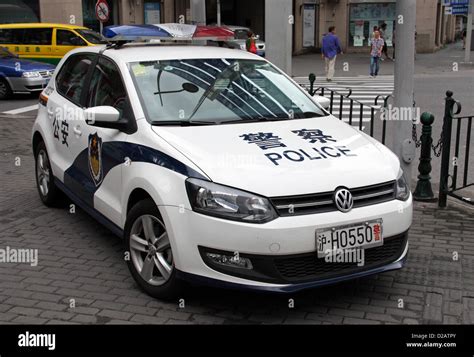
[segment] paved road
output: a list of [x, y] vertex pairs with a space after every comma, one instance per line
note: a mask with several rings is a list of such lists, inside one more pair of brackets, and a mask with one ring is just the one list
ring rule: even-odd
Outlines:
[[25, 95], [23, 94], [16, 94], [11, 98], [7, 100], [0, 100], [0, 114], [20, 115], [34, 115], [37, 109], [38, 99], [38, 94]]
[[[363, 324], [474, 323], [474, 225], [472, 212], [451, 205], [450, 210], [438, 210], [432, 205], [417, 204], [411, 236], [408, 263], [404, 269], [337, 285], [286, 296], [256, 294], [204, 288], [192, 288], [183, 296], [185, 307], [180, 309], [178, 302], [166, 303], [151, 298], [139, 291], [130, 276], [123, 260], [121, 242], [78, 208], [73, 215], [66, 209], [48, 209], [41, 204], [35, 188], [33, 162], [29, 141], [32, 117], [0, 117], [0, 247], [39, 249], [39, 264], [33, 267], [27, 264], [0, 263], [0, 323], [95, 323], [102, 324], [125, 323], [187, 324], [272, 323], [300, 324]], [[289, 308], [289, 299], [294, 299], [294, 308]], [[453, 253], [458, 252], [458, 260], [453, 260]], [[72, 298], [76, 307], [71, 307]]]

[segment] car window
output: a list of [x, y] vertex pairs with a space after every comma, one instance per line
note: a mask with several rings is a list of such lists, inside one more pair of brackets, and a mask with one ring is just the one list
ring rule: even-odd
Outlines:
[[56, 44], [58, 45], [71, 46], [86, 46], [86, 44], [84, 40], [83, 40], [77, 35], [71, 31], [67, 30], [60, 30], [58, 29], [56, 33]]
[[23, 44], [23, 40], [24, 30], [22, 29], [0, 29], [0, 44]]
[[122, 115], [125, 109], [127, 101], [126, 91], [118, 69], [114, 63], [102, 57], [101, 57], [97, 63], [93, 73], [89, 87], [88, 97], [86, 103], [87, 107], [104, 106], [111, 106], [116, 108]]
[[23, 39], [23, 44], [40, 45], [51, 45], [52, 41], [52, 28], [33, 28], [27, 30], [29, 31], [25, 31]]
[[228, 59], [213, 58], [209, 59], [191, 59], [135, 62], [130, 64], [130, 71], [149, 121], [158, 125], [164, 121], [202, 121], [220, 123], [248, 120], [272, 119], [278, 120], [317, 117], [325, 115], [313, 100], [298, 86], [292, 82], [280, 71], [268, 62], [261, 60]]
[[94, 55], [90, 54], [78, 54], [70, 57], [65, 63], [60, 70], [57, 77], [56, 82], [58, 92], [73, 102], [79, 105], [86, 76], [94, 58]]

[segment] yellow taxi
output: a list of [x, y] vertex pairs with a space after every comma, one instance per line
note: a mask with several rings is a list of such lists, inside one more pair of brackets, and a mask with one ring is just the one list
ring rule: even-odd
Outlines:
[[4, 47], [22, 58], [57, 64], [64, 55], [71, 50], [78, 47], [92, 46], [108, 42], [98, 33], [85, 27], [65, 24], [41, 23], [24, 23], [22, 24], [6, 24], [0, 25], [0, 47]]

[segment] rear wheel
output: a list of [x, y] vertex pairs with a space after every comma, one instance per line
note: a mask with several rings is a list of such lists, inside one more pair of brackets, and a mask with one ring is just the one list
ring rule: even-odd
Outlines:
[[0, 78], [0, 100], [9, 98], [12, 94], [11, 88], [10, 87], [8, 83], [4, 78]]
[[40, 142], [37, 147], [35, 151], [35, 167], [37, 188], [41, 199], [46, 206], [55, 206], [60, 203], [61, 199], [61, 194], [60, 192], [54, 183], [52, 171], [49, 158], [44, 142]]
[[182, 282], [176, 278], [176, 271], [174, 264], [173, 255], [167, 231], [165, 225], [157, 207], [152, 199], [146, 199], [137, 203], [130, 211], [127, 217], [127, 222], [125, 228], [126, 249], [129, 254], [129, 258], [127, 264], [132, 275], [139, 286], [147, 293], [155, 298], [166, 299], [170, 299], [175, 298], [182, 289]]

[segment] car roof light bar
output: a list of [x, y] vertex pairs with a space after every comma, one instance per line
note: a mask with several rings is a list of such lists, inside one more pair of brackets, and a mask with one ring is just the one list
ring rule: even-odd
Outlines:
[[227, 41], [233, 39], [234, 35], [232, 31], [225, 27], [192, 25], [186, 24], [170, 23], [168, 24], [144, 25], [116, 25], [104, 27], [104, 35], [109, 42], [117, 42], [121, 43], [157, 40], [165, 42], [174, 42], [183, 41], [187, 42], [194, 41]]

